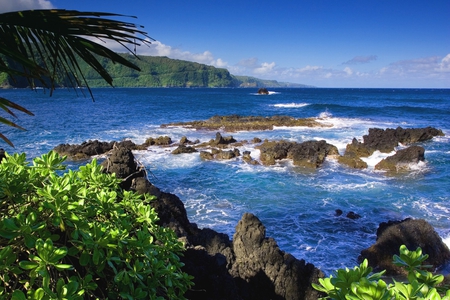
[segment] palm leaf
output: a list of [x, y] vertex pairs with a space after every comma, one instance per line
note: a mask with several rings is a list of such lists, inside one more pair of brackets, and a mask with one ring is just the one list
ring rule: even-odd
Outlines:
[[[6, 72], [13, 79], [20, 76], [25, 77], [31, 87], [35, 87], [37, 82], [50, 90], [50, 96], [58, 83], [63, 80], [65, 85], [72, 87], [86, 86], [93, 100], [93, 95], [79, 65], [79, 61], [83, 61], [93, 68], [108, 84], [113, 85], [112, 78], [98, 60], [102, 57], [136, 70], [140, 70], [137, 66], [111, 50], [97, 42], [113, 41], [118, 43], [136, 56], [136, 52], [129, 49], [142, 44], [150, 44], [152, 40], [142, 28], [132, 23], [110, 19], [112, 17], [134, 17], [111, 13], [95, 12], [83, 12], [72, 10], [31, 10], [27, 11], [12, 12], [0, 14], [0, 72]], [[15, 116], [8, 107], [17, 109], [26, 113], [32, 114], [25, 109], [9, 101], [3, 101], [0, 106], [4, 110], [10, 115]], [[17, 125], [1, 117], [0, 122], [17, 128]], [[11, 144], [4, 135], [0, 134], [0, 138]]]

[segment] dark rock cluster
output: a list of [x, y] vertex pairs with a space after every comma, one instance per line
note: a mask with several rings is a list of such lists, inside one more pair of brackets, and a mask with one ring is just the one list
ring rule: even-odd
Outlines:
[[173, 229], [181, 240], [185, 242], [186, 250], [182, 259], [185, 265], [184, 269], [188, 274], [193, 275], [195, 286], [185, 294], [188, 299], [294, 299], [318, 299], [320, 294], [312, 288], [311, 283], [317, 283], [319, 278], [323, 277], [323, 273], [313, 265], [297, 259], [291, 255], [280, 250], [275, 240], [266, 237], [265, 227], [257, 217], [251, 214], [245, 214], [236, 227], [236, 231], [232, 242], [228, 236], [210, 229], [200, 229], [188, 220], [185, 208], [181, 200], [175, 195], [163, 192], [149, 182], [135, 161], [130, 149], [122, 147], [114, 147], [110, 157], [103, 164], [106, 170], [117, 170], [115, 175], [127, 181], [131, 180], [129, 188], [140, 193], [149, 193], [157, 197], [151, 204], [159, 216], [159, 224]]

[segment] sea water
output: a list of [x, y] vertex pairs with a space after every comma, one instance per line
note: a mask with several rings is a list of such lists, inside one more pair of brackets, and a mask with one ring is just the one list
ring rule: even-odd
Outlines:
[[[128, 89], [93, 89], [94, 103], [85, 90], [56, 90], [51, 98], [48, 92], [24, 90], [0, 90], [0, 96], [16, 102], [36, 114], [33, 118], [19, 112], [16, 122], [28, 130], [24, 131], [2, 126], [2, 132], [15, 143], [15, 150], [4, 143], [0, 145], [8, 152], [24, 152], [31, 158], [47, 152], [60, 143], [81, 143], [86, 140], [117, 141], [129, 139], [140, 145], [148, 138], [166, 135], [177, 143], [183, 135], [192, 141], [198, 139], [203, 143], [215, 138], [216, 132], [161, 125], [173, 122], [204, 120], [216, 115], [266, 116], [285, 115], [300, 118], [315, 118], [329, 126], [317, 128], [297, 127], [278, 127], [273, 130], [261, 131], [219, 132], [224, 136], [232, 135], [237, 141], [259, 139], [296, 141], [323, 140], [338, 147], [340, 153], [344, 154], [346, 145], [355, 138], [360, 141], [370, 128], [418, 128], [430, 126], [443, 130], [445, 135], [420, 144], [425, 150], [425, 162], [417, 164], [408, 172], [393, 176], [374, 169], [375, 164], [387, 155], [377, 152], [365, 160], [369, 166], [366, 170], [350, 169], [329, 158], [318, 170], [306, 170], [295, 166], [288, 160], [282, 160], [273, 166], [251, 165], [244, 163], [241, 157], [226, 161], [202, 161], [198, 153], [175, 155], [170, 153], [176, 146], [163, 148], [152, 146], [144, 151], [136, 151], [135, 156], [149, 170], [149, 180], [164, 191], [176, 194], [184, 202], [191, 222], [233, 236], [236, 224], [246, 211], [255, 214], [266, 226], [267, 236], [275, 238], [281, 249], [320, 268], [327, 274], [338, 268], [354, 266], [361, 251], [375, 242], [379, 222], [408, 218], [422, 218], [431, 223], [444, 240], [450, 240], [450, 90], [446, 89], [271, 89], [270, 95], [258, 95], [253, 89], [178, 89], [174, 88]], [[241, 152], [250, 151], [253, 158], [258, 160], [259, 152], [251, 142], [238, 148]], [[355, 220], [344, 217], [351, 210], [362, 217]], [[68, 168], [76, 168], [84, 162], [69, 162]], [[335, 216], [338, 208], [344, 212], [342, 216]]]

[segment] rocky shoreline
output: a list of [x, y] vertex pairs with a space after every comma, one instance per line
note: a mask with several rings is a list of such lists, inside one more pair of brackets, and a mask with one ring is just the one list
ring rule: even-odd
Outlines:
[[[255, 138], [251, 141], [237, 141], [231, 136], [224, 137], [219, 133], [208, 142], [191, 141], [185, 136], [178, 142], [173, 142], [170, 137], [165, 136], [147, 139], [143, 145], [137, 145], [130, 141], [110, 142], [89, 141], [79, 145], [60, 144], [54, 150], [73, 159], [84, 159], [93, 155], [108, 153], [107, 158], [103, 163], [105, 170], [123, 179], [122, 186], [140, 193], [149, 193], [156, 196], [156, 200], [152, 203], [160, 218], [159, 223], [174, 230], [178, 236], [186, 244], [186, 250], [182, 259], [185, 264], [185, 271], [194, 276], [195, 287], [185, 296], [189, 299], [318, 299], [321, 295], [311, 287], [311, 283], [316, 283], [324, 274], [313, 265], [280, 250], [274, 238], [266, 237], [265, 228], [256, 215], [245, 213], [237, 225], [235, 234], [232, 239], [227, 235], [207, 228], [201, 229], [189, 221], [184, 205], [178, 196], [161, 191], [148, 180], [144, 169], [134, 159], [132, 150], [144, 150], [151, 146], [166, 147], [178, 146], [171, 154], [193, 153], [205, 160], [215, 159], [219, 160], [230, 159], [242, 156], [242, 163], [272, 165], [283, 159], [291, 159], [294, 165], [312, 169], [320, 168], [327, 158], [333, 158], [343, 165], [353, 168], [368, 168], [363, 158], [368, 157], [376, 151], [391, 153], [401, 145], [403, 149], [381, 161], [374, 169], [390, 172], [399, 172], [408, 169], [408, 165], [418, 163], [424, 160], [425, 148], [413, 144], [430, 140], [434, 137], [443, 135], [442, 131], [431, 127], [414, 129], [404, 129], [400, 127], [394, 129], [371, 128], [360, 143], [356, 138], [348, 145], [344, 154], [340, 155], [336, 147], [323, 141], [308, 141], [301, 143], [282, 141], [265, 141]], [[392, 256], [397, 253], [400, 245], [405, 244], [410, 250], [419, 247], [430, 256], [426, 262], [436, 269], [450, 262], [450, 251], [427, 221], [406, 219], [391, 221], [379, 225], [376, 244], [361, 252], [359, 259], [369, 258], [369, 262], [376, 270], [386, 269], [388, 275], [396, 275], [402, 272], [391, 264]], [[253, 159], [248, 152], [242, 153], [236, 148], [249, 143], [254, 144], [261, 154], [259, 160]], [[242, 127], [226, 127], [221, 120], [222, 127], [211, 126], [208, 130], [214, 130], [228, 128], [232, 131]], [[260, 128], [250, 117], [248, 128]], [[358, 215], [350, 211], [347, 218], [358, 219]], [[266, 128], [273, 126], [270, 119]], [[203, 125], [197, 125], [203, 130], [208, 129]], [[198, 126], [193, 123], [185, 126]], [[337, 216], [343, 213], [336, 211]]]
[[[250, 213], [245, 213], [237, 225], [232, 239], [227, 235], [208, 228], [201, 229], [189, 221], [184, 205], [180, 199], [175, 195], [161, 191], [148, 180], [144, 171], [135, 160], [131, 150], [125, 147], [116, 145], [103, 163], [106, 172], [114, 173], [123, 180], [123, 187], [140, 193], [148, 193], [157, 197], [151, 204], [159, 216], [159, 224], [174, 230], [180, 240], [184, 242], [186, 250], [181, 259], [185, 265], [184, 271], [193, 276], [195, 285], [185, 296], [189, 299], [293, 299], [317, 299], [323, 295], [311, 287], [311, 283], [317, 283], [319, 278], [324, 278], [323, 272], [312, 264], [297, 258], [281, 250], [274, 239], [266, 236], [266, 228], [257, 217]], [[410, 249], [422, 248], [425, 253], [429, 254], [429, 259], [425, 262], [436, 269], [450, 262], [450, 251], [431, 225], [424, 220], [408, 219], [381, 223], [377, 232], [377, 240], [375, 244], [361, 252], [359, 260], [367, 258], [375, 270], [387, 269], [387, 275], [404, 275], [401, 270], [392, 265], [392, 256], [398, 253], [399, 246], [404, 244]], [[349, 212], [347, 218], [358, 219], [356, 214]]]

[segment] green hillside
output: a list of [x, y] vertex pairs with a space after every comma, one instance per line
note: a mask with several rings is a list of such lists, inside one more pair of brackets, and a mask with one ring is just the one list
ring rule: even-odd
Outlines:
[[[120, 54], [142, 69], [139, 72], [126, 67], [119, 64], [115, 64], [106, 59], [100, 59], [100, 62], [110, 74], [113, 79], [113, 83], [115, 87], [308, 87], [300, 84], [281, 83], [274, 80], [264, 80], [252, 77], [231, 75], [228, 70], [193, 62], [162, 57], [144, 56], [138, 56], [138, 58], [129, 54]], [[109, 85], [96, 72], [83, 62], [81, 62], [80, 67], [90, 87], [108, 87]], [[18, 79], [14, 82], [5, 74], [0, 73], [0, 87], [10, 87], [23, 88], [27, 87], [27, 81]]]

